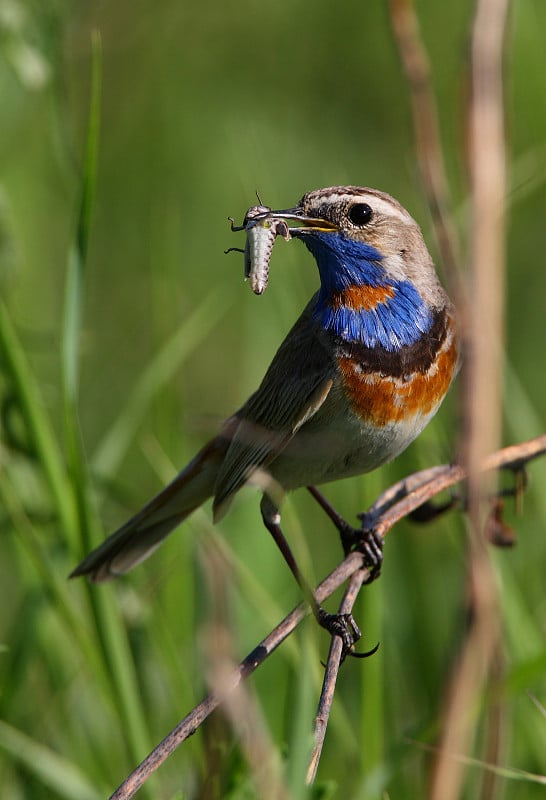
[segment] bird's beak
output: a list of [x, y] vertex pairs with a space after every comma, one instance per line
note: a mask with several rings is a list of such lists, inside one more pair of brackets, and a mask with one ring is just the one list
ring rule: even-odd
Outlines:
[[319, 232], [333, 232], [338, 230], [338, 226], [328, 220], [307, 216], [301, 207], [295, 207], [290, 209], [270, 211], [267, 215], [268, 218], [280, 219], [294, 221], [298, 223], [298, 227], [289, 227], [289, 232], [291, 236], [296, 236], [308, 233]]

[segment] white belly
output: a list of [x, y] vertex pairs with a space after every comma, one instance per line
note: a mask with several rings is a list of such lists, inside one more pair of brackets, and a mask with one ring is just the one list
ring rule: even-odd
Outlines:
[[286, 448], [269, 467], [272, 476], [287, 490], [303, 486], [323, 483], [368, 472], [395, 458], [415, 439], [428, 422], [432, 414], [425, 417], [419, 415], [408, 420], [378, 427], [365, 423], [345, 407], [341, 414], [325, 419], [318, 415], [300, 429]]

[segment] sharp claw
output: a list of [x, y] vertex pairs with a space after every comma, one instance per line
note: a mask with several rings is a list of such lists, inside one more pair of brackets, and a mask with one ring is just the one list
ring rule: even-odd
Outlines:
[[319, 624], [327, 630], [333, 636], [339, 636], [342, 640], [342, 645], [341, 664], [347, 656], [361, 659], [369, 657], [376, 653], [379, 647], [379, 642], [371, 650], [360, 653], [354, 651], [354, 647], [356, 643], [362, 636], [361, 632], [352, 614], [331, 614], [319, 607], [318, 618]]
[[380, 575], [383, 558], [383, 539], [373, 528], [361, 531], [359, 539], [355, 545], [355, 549], [363, 553], [367, 561], [367, 565], [371, 570], [371, 574], [369, 582], [376, 579]]
[[324, 628], [333, 636], [339, 636], [342, 640], [344, 657], [347, 652], [351, 651], [355, 644], [361, 637], [361, 632], [352, 615], [353, 614], [331, 614], [320, 608], [318, 614], [318, 622]]
[[361, 529], [354, 528], [347, 523], [339, 528], [343, 548], [346, 555], [352, 551], [357, 551], [362, 553], [365, 557], [366, 561], [366, 565], [372, 569], [374, 573], [374, 578], [378, 577], [383, 559], [383, 539], [376, 531], [373, 527], [367, 527], [366, 522], [365, 515], [359, 515], [363, 521]]
[[346, 655], [351, 656], [349, 657], [357, 658], [361, 659], [369, 657], [375, 654], [378, 650], [380, 646], [379, 641], [373, 648], [368, 651], [360, 653], [353, 650], [349, 651]]
[[372, 528], [356, 529], [349, 526], [341, 531], [341, 535], [343, 547], [346, 554], [352, 551], [360, 552], [364, 556], [366, 565], [371, 571], [370, 579], [366, 582], [369, 583], [376, 579], [380, 575], [383, 558], [383, 538]]

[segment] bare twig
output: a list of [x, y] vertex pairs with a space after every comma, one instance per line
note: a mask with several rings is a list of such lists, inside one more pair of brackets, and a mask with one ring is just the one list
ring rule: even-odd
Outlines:
[[451, 758], [451, 754], [468, 752], [472, 744], [478, 701], [485, 683], [490, 680], [493, 668], [501, 660], [499, 602], [496, 581], [484, 534], [484, 496], [491, 494], [492, 480], [482, 474], [481, 467], [485, 454], [494, 450], [500, 438], [501, 414], [505, 237], [505, 204], [506, 182], [502, 68], [504, 36], [509, 0], [477, 0], [472, 36], [471, 59], [471, 93], [468, 118], [469, 123], [470, 171], [472, 199], [471, 283], [465, 329], [469, 336], [466, 346], [467, 365], [464, 374], [465, 427], [463, 445], [468, 481], [468, 502], [470, 529], [468, 569], [468, 587], [469, 625], [466, 639], [449, 687], [441, 745], [432, 776], [431, 800], [457, 800], [461, 795], [465, 772], [463, 765]]
[[403, 69], [408, 83], [411, 101], [416, 150], [421, 178], [434, 227], [442, 264], [456, 301], [461, 293], [459, 270], [459, 247], [456, 230], [450, 214], [449, 190], [439, 131], [437, 108], [430, 78], [430, 68], [427, 54], [421, 35], [413, 0], [389, 0], [390, 19]]
[[[465, 480], [467, 476], [466, 470], [461, 466], [455, 464], [438, 466], [415, 473], [393, 485], [381, 495], [370, 508], [366, 515], [366, 521], [371, 520], [375, 530], [384, 537], [393, 525], [439, 493]], [[530, 440], [501, 449], [485, 458], [482, 468], [484, 472], [504, 469], [517, 472], [532, 460], [546, 454], [546, 433]]]
[[[326, 665], [321, 694], [315, 719], [314, 734], [315, 743], [311, 756], [307, 773], [307, 783], [310, 784], [314, 782], [320, 759], [333, 700], [337, 679], [343, 656], [343, 645], [341, 637], [335, 635], [332, 639]], [[351, 614], [354, 605], [367, 574], [365, 570], [360, 569], [353, 574], [346, 590], [339, 608], [339, 614]]]
[[[497, 688], [487, 714], [485, 734], [484, 762], [497, 765], [502, 763], [506, 742], [506, 715], [504, 703], [502, 703], [499, 688], [504, 674], [504, 661], [499, 647], [498, 656], [494, 661], [492, 670]], [[499, 796], [499, 778], [493, 771], [485, 771], [482, 777], [481, 800], [493, 800]]]
[[[290, 613], [223, 681], [222, 694], [211, 693], [183, 719], [149, 755], [111, 796], [110, 800], [129, 800], [147, 779], [183, 741], [195, 733], [204, 720], [218, 707], [227, 694], [253, 673], [278, 646], [292, 633], [300, 622], [310, 612], [302, 603]], [[384, 498], [396, 498], [380, 515], [374, 518], [375, 529], [384, 537], [394, 524], [432, 497], [466, 478], [466, 471], [458, 465], [447, 465], [418, 473], [400, 482], [383, 494], [374, 507], [384, 506]], [[499, 451], [484, 460], [483, 470], [507, 469], [518, 470], [533, 459], [546, 453], [546, 434], [537, 438]], [[368, 569], [362, 568], [363, 562], [361, 555], [355, 552], [348, 555], [316, 589], [317, 602], [322, 603], [340, 586], [358, 572], [359, 585], [369, 577]]]
[[[233, 689], [232, 676], [236, 674], [235, 647], [229, 618], [230, 602], [230, 589], [233, 584], [228, 563], [219, 549], [206, 540], [204, 566], [208, 581], [208, 593], [212, 600], [211, 619], [202, 636], [207, 658], [207, 681], [212, 693], [221, 698], [222, 710], [230, 725], [236, 732], [241, 748], [254, 780], [258, 796], [264, 800], [289, 800], [289, 793], [285, 783], [280, 756], [272, 741], [258, 704], [249, 685], [240, 682]], [[218, 789], [218, 781], [222, 779], [223, 766], [215, 751], [207, 766], [207, 781]], [[218, 792], [224, 793], [222, 785]], [[209, 796], [206, 790], [202, 796]], [[221, 743], [215, 741], [216, 747]]]
[[[246, 657], [224, 682], [223, 696], [212, 692], [184, 718], [133, 772], [111, 796], [110, 800], [129, 800], [147, 779], [183, 741], [193, 735], [202, 723], [219, 705], [226, 692], [234, 689], [258, 668], [273, 651], [290, 635], [305, 616], [310, 612], [304, 604], [300, 604], [265, 638]], [[322, 603], [357, 570], [362, 569], [362, 557], [357, 553], [351, 553], [329, 575], [318, 587], [315, 594], [318, 602]]]
[[471, 493], [485, 455], [495, 450], [499, 439], [502, 354], [504, 337], [503, 318], [505, 244], [505, 205], [506, 183], [502, 70], [504, 35], [509, 0], [478, 0], [472, 39], [472, 88], [469, 112], [470, 173], [472, 192], [471, 300], [468, 318], [470, 325], [470, 339], [467, 347], [466, 390], [466, 445], [465, 462], [469, 471]]

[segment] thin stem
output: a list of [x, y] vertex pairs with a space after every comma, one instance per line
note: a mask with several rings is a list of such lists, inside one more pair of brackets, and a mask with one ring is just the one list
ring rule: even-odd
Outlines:
[[[307, 783], [312, 784], [315, 779], [322, 751], [334, 696], [338, 673], [343, 660], [343, 642], [339, 636], [332, 637], [322, 688], [315, 719], [314, 732], [315, 744], [310, 758], [307, 775]], [[339, 614], [351, 614], [354, 605], [366, 576], [366, 571], [361, 569], [353, 573], [339, 608]]]
[[[224, 686], [223, 697], [212, 692], [182, 720], [130, 775], [111, 796], [110, 800], [129, 800], [175, 749], [197, 730], [202, 723], [220, 704], [228, 691], [225, 686], [235, 689], [242, 681], [247, 679], [296, 628], [310, 610], [305, 604], [300, 604], [266, 637], [247, 656], [236, 668]], [[466, 478], [466, 472], [461, 466], [445, 465], [410, 476], [385, 492], [373, 506], [380, 505], [383, 498], [395, 495], [399, 498], [394, 502], [376, 519], [375, 529], [383, 538], [393, 525], [424, 502], [444, 490]], [[318, 602], [322, 603], [343, 583], [355, 576], [355, 583], [348, 589], [347, 602], [355, 603], [352, 595], [370, 576], [369, 570], [363, 567], [363, 557], [357, 552], [351, 552], [316, 589], [315, 596]], [[533, 459], [546, 453], [546, 434], [539, 437], [501, 450], [489, 456], [484, 462], [483, 470], [509, 469], [517, 470]], [[339, 637], [334, 637], [329, 659], [329, 681], [337, 675], [336, 654], [341, 644]], [[315, 771], [320, 757], [319, 753], [313, 759], [310, 775]], [[320, 717], [327, 722], [327, 718], [321, 710]], [[314, 729], [323, 724], [318, 721]], [[325, 734], [326, 724], [320, 734]]]

